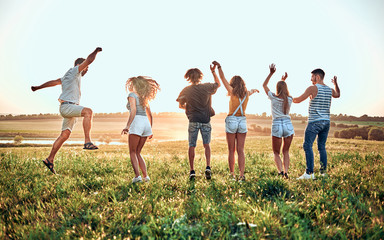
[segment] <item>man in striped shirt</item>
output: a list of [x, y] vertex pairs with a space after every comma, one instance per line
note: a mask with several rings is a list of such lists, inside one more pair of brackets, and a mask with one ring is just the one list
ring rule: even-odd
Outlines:
[[312, 74], [311, 80], [313, 85], [307, 88], [305, 92], [300, 96], [293, 99], [293, 103], [299, 103], [305, 100], [309, 97], [310, 98], [308, 124], [305, 131], [305, 135], [303, 147], [305, 152], [306, 160], [306, 170], [304, 174], [297, 179], [315, 179], [314, 172], [314, 156], [312, 148], [314, 142], [317, 136], [318, 148], [320, 156], [320, 173], [325, 177], [327, 166], [327, 154], [325, 146], [327, 139], [330, 126], [330, 109], [332, 97], [336, 98], [340, 98], [340, 90], [337, 83], [337, 78], [335, 75], [331, 82], [336, 86], [334, 90], [323, 83], [325, 72], [321, 69], [316, 69], [311, 72]]

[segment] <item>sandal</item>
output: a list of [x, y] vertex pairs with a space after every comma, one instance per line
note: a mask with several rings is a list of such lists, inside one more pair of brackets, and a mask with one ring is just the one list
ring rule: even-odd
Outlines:
[[91, 150], [95, 150], [99, 148], [92, 143], [93, 142], [89, 142], [84, 144], [84, 148], [82, 149]]
[[43, 162], [52, 173], [56, 174], [56, 171], [54, 169], [54, 164], [48, 161], [50, 160], [46, 159], [45, 158], [46, 162], [43, 160]]

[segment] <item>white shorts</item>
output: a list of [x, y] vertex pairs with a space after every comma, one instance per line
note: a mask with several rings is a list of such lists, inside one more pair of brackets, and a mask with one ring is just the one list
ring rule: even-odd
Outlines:
[[291, 121], [289, 118], [285, 118], [283, 119], [277, 119], [273, 120], [272, 125], [272, 130], [271, 135], [275, 137], [282, 138], [288, 137], [294, 134], [294, 129]]
[[244, 116], [227, 116], [225, 120], [226, 132], [227, 133], [247, 133], [247, 126], [246, 117]]
[[79, 105], [73, 104], [61, 104], [59, 110], [61, 115], [64, 119], [63, 120], [62, 127], [62, 131], [69, 129], [72, 133], [72, 130], [77, 120], [77, 117], [81, 117], [81, 113], [84, 108], [84, 107]]
[[152, 135], [152, 131], [151, 126], [149, 120], [147, 116], [137, 115], [136, 115], [132, 123], [131, 124], [129, 131], [129, 134], [132, 134], [137, 135], [143, 137], [147, 137]]

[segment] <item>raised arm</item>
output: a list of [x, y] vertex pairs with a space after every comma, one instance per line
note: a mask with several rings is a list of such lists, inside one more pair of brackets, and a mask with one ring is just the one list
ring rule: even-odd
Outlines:
[[335, 77], [331, 80], [335, 87], [335, 89], [332, 89], [332, 97], [337, 98], [341, 97], [340, 96], [340, 91], [337, 81], [337, 76], [333, 76]]
[[317, 94], [317, 87], [315, 85], [311, 85], [313, 86], [308, 87], [302, 95], [296, 98], [293, 98], [293, 102], [295, 103], [299, 103], [307, 99], [308, 97], [313, 98], [314, 95]]
[[213, 61], [212, 64], [217, 66], [218, 68], [220, 78], [223, 83], [223, 84], [227, 90], [230, 96], [232, 93], [232, 91], [233, 89], [228, 82], [225, 77], [220, 64], [216, 61]]
[[49, 81], [41, 85], [37, 86], [31, 86], [31, 90], [34, 91], [49, 87], [53, 87], [54, 86], [59, 85], [61, 84], [61, 80], [60, 78], [58, 79]]
[[268, 75], [263, 84], [263, 88], [264, 88], [266, 94], [268, 95], [268, 92], [271, 90], [268, 88], [268, 84], [271, 77], [274, 73], [276, 71], [275, 64], [272, 63], [269, 67], [270, 71], [269, 75]]
[[131, 125], [136, 115], [136, 99], [133, 97], [128, 97], [128, 99], [130, 106], [130, 113], [126, 126], [122, 131], [121, 134], [128, 134], [129, 132], [130, 125]]
[[103, 48], [97, 47], [87, 58], [86, 60], [82, 62], [79, 66], [79, 72], [81, 72], [85, 69], [95, 60], [97, 53], [101, 52]]
[[210, 68], [214, 78], [214, 80], [218, 85], [219, 88], [221, 85], [219, 78], [218, 78], [216, 73], [215, 71], [216, 65], [214, 64], [209, 66], [211, 67]]

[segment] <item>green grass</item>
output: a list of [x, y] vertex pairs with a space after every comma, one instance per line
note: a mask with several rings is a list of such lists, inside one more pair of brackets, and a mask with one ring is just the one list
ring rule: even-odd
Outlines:
[[[58, 176], [52, 175], [41, 162], [49, 153], [50, 147], [28, 148], [0, 148], [0, 238], [23, 239], [104, 239], [123, 238], [202, 239], [210, 238], [229, 239], [293, 239], [384, 239], [384, 201], [384, 143], [371, 141], [328, 139], [329, 177], [310, 181], [300, 181], [294, 180], [305, 170], [305, 159], [302, 147], [302, 138], [295, 138], [291, 150], [291, 160], [290, 181], [277, 178], [269, 137], [247, 138], [246, 147], [246, 183], [229, 182], [227, 166], [227, 149], [225, 140], [212, 141], [212, 160], [213, 178], [210, 182], [202, 178], [205, 162], [202, 144], [197, 146], [196, 159], [197, 180], [188, 182], [187, 142], [148, 143], [143, 151], [152, 183], [131, 185], [133, 171], [131, 167], [127, 147], [105, 146], [94, 152], [85, 151], [78, 147], [65, 147], [59, 151], [55, 163]], [[319, 166], [317, 153], [315, 159], [316, 172]]]

